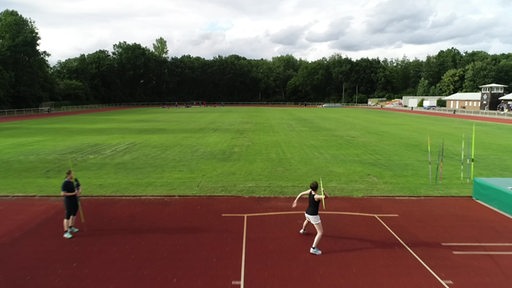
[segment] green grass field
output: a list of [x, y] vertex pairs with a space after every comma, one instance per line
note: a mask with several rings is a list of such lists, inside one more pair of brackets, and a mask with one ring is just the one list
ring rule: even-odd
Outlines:
[[[306, 189], [311, 180], [323, 179], [324, 187], [333, 196], [403, 195], [408, 196], [433, 195], [471, 195], [473, 185], [461, 179], [461, 146], [464, 133], [467, 155], [474, 122], [476, 124], [474, 177], [511, 177], [511, 166], [507, 147], [512, 141], [511, 128], [506, 125], [366, 109], [244, 108], [219, 107], [179, 109], [146, 108], [4, 123], [0, 123], [1, 173], [0, 195], [58, 195], [65, 171], [71, 167], [82, 183], [85, 195], [261, 195], [290, 196]], [[444, 140], [443, 183], [435, 183], [437, 158]], [[432, 184], [429, 178], [427, 136], [431, 138], [432, 172]], [[464, 178], [469, 174], [464, 167]]]

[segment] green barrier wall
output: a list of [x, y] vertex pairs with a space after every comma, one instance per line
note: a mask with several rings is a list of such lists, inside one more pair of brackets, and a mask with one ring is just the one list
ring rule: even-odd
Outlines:
[[473, 198], [486, 204], [494, 208], [507, 214], [512, 216], [512, 178], [475, 178], [473, 186]]

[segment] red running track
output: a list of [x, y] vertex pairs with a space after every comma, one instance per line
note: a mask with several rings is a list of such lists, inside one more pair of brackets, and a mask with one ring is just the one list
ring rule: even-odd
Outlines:
[[326, 210], [321, 212], [325, 235], [319, 246], [325, 253], [319, 257], [307, 253], [315, 235], [311, 226], [308, 235], [298, 234], [303, 219], [304, 199], [295, 210], [291, 208], [292, 198], [196, 197], [163, 197], [159, 198], [82, 198], [86, 222], [78, 225], [81, 230], [74, 239], [63, 239], [61, 231], [63, 211], [61, 198], [0, 198], [0, 215], [2, 222], [0, 229], [0, 287], [272, 287], [480, 287], [509, 288], [512, 283], [512, 222], [510, 218], [467, 198], [329, 198]]

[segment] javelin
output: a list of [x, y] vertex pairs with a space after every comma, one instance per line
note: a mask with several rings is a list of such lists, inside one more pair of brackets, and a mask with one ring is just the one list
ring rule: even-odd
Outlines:
[[79, 211], [80, 215], [81, 223], [85, 223], [85, 219], [83, 209], [81, 204], [80, 199], [78, 196], [77, 198]]
[[322, 178], [320, 178], [320, 187], [322, 195], [322, 203], [324, 210], [326, 209], [325, 206], [325, 198], [324, 191], [323, 187]]
[[[80, 201], [80, 197], [78, 195], [77, 197], [78, 207], [79, 209], [80, 219], [82, 223], [85, 223], [85, 219], [83, 209]], [[70, 166], [70, 170], [73, 171], [72, 167], [72, 163], [71, 159], [69, 160]]]
[[462, 134], [462, 138], [461, 153], [461, 181], [465, 180], [464, 179], [464, 145], [465, 139], [464, 134]]

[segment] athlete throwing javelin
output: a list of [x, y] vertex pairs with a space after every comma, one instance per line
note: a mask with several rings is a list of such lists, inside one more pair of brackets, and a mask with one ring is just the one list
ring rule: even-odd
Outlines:
[[69, 239], [73, 237], [72, 233], [75, 233], [79, 231], [74, 225], [77, 212], [79, 208], [78, 197], [80, 194], [80, 184], [76, 178], [75, 180], [72, 170], [68, 170], [66, 173], [66, 178], [62, 185], [61, 191], [61, 195], [64, 196], [65, 213], [65, 217], [63, 223], [64, 233], [63, 237]]
[[310, 189], [300, 193], [293, 202], [292, 207], [296, 207], [298, 199], [304, 196], [308, 195], [309, 204], [305, 213], [305, 217], [306, 219], [303, 224], [302, 229], [298, 232], [301, 234], [306, 234], [306, 227], [310, 221], [316, 229], [317, 233], [310, 251], [311, 254], [320, 255], [322, 252], [317, 247], [323, 234], [323, 227], [320, 219], [319, 212], [319, 205], [322, 200], [328, 197], [328, 194], [324, 191], [325, 195], [321, 195], [317, 194], [318, 186], [318, 181], [313, 181], [310, 185]]

